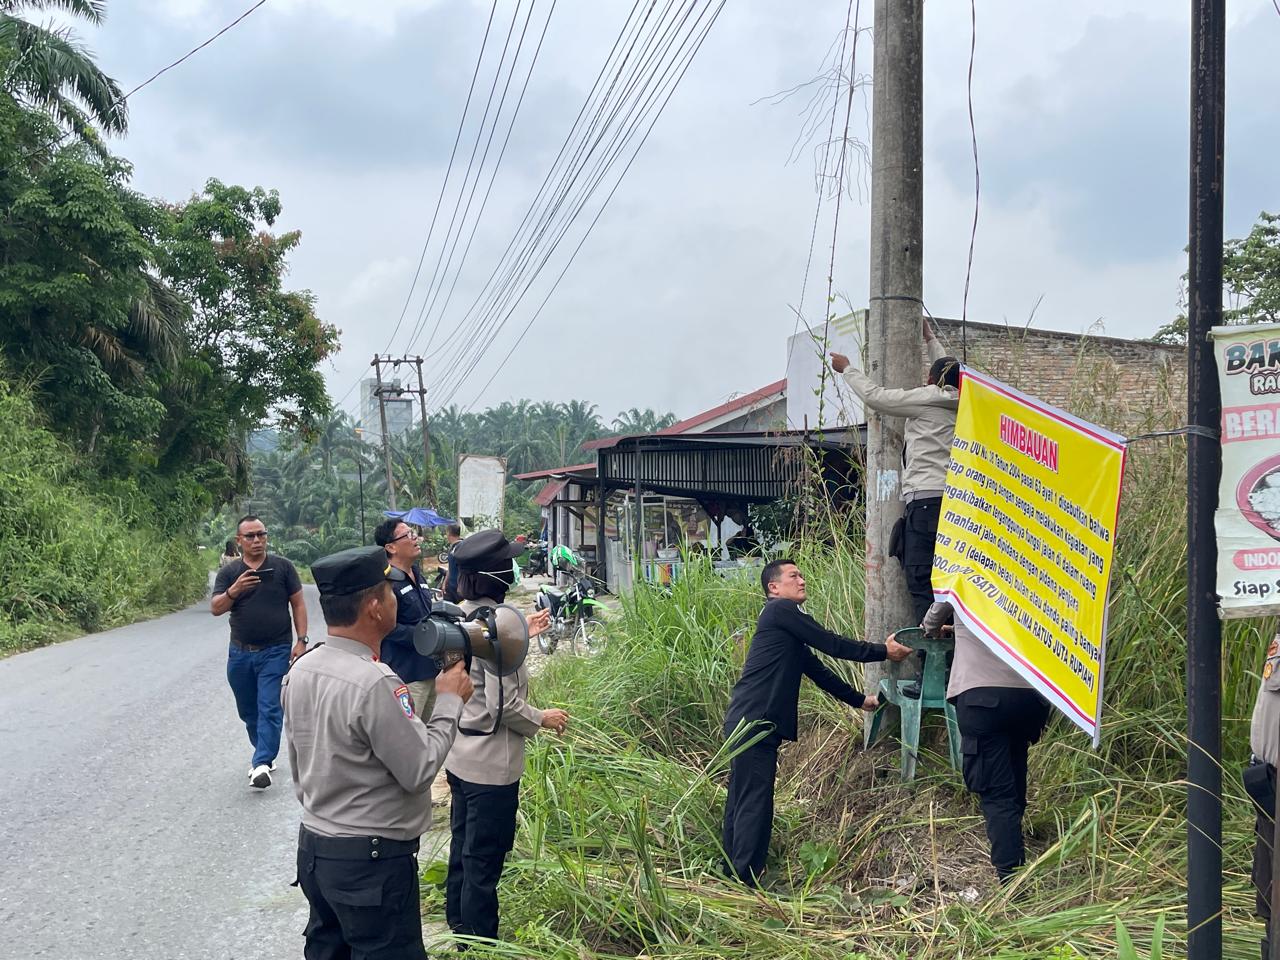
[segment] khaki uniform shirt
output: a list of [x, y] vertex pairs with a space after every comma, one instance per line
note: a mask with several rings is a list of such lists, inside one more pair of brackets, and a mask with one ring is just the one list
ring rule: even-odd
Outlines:
[[[446, 761], [446, 769], [459, 779], [477, 784], [506, 785], [517, 782], [524, 771], [526, 739], [537, 735], [544, 713], [528, 704], [529, 673], [526, 665], [500, 679], [488, 661], [474, 657], [470, 673], [475, 692], [463, 709], [460, 727], [486, 732], [493, 728], [497, 716], [500, 681], [503, 688], [503, 719], [492, 736], [471, 736], [459, 734]], [[510, 609], [498, 609], [497, 624], [500, 632], [525, 630], [517, 613]], [[463, 601], [460, 605], [468, 613], [481, 606], [499, 606], [495, 600]]]
[[305, 828], [324, 836], [374, 836], [407, 841], [417, 839], [428, 830], [431, 819], [430, 787], [453, 741], [463, 701], [450, 693], [438, 697], [431, 717], [425, 725], [415, 715], [408, 689], [390, 668], [374, 659], [368, 647], [349, 639], [329, 636], [323, 644], [300, 658], [285, 676], [281, 693], [290, 763]]
[[[850, 368], [842, 375], [866, 407], [889, 416], [906, 418], [904, 430], [906, 461], [901, 480], [901, 499], [907, 501], [926, 496], [941, 496], [946, 485], [946, 474], [950, 458], [950, 449], [954, 435], [959, 394], [954, 388], [929, 385], [908, 389], [896, 389], [877, 385], [861, 371]], [[927, 342], [930, 363], [946, 355], [936, 338]]]
[[1262, 677], [1251, 721], [1250, 740], [1252, 753], [1259, 759], [1273, 766], [1280, 766], [1280, 634], [1270, 642], [1262, 669]]
[[[954, 625], [955, 651], [946, 694], [949, 700], [970, 689], [981, 687], [1034, 688], [993, 652], [956, 617]], [[952, 612], [952, 606], [947, 603], [935, 602], [926, 613], [921, 625], [928, 634], [934, 634]]]

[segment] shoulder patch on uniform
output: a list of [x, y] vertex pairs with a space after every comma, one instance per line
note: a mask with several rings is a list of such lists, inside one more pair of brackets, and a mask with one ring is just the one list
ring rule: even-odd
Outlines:
[[409, 719], [413, 719], [415, 715], [411, 696], [408, 687], [402, 684], [395, 689], [394, 694], [398, 700], [403, 711]]

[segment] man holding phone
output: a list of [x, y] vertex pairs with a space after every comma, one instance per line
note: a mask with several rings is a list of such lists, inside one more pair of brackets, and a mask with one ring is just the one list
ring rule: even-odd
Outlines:
[[[215, 617], [230, 612], [230, 642], [226, 675], [254, 752], [250, 764], [249, 779], [252, 786], [260, 789], [269, 786], [280, 744], [283, 718], [280, 693], [282, 680], [292, 661], [306, 651], [308, 621], [299, 575], [288, 559], [267, 553], [267, 528], [257, 516], [247, 515], [238, 521], [236, 541], [242, 557], [217, 571], [210, 610]], [[291, 625], [297, 639], [291, 643]]]

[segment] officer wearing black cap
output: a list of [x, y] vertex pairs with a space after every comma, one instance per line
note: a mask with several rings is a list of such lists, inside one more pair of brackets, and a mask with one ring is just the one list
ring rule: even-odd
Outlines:
[[[499, 926], [498, 886], [506, 854], [512, 849], [515, 835], [520, 779], [524, 770], [526, 741], [545, 728], [562, 734], [570, 717], [561, 709], [538, 710], [528, 700], [529, 671], [525, 665], [500, 677], [493, 662], [477, 658], [472, 659], [471, 676], [476, 694], [463, 710], [460, 734], [445, 764], [452, 797], [450, 854], [446, 883], [446, 919], [452, 931], [465, 936], [497, 938]], [[550, 615], [545, 610], [528, 618], [527, 625], [515, 608], [504, 605], [505, 595], [515, 578], [511, 560], [526, 548], [523, 544], [511, 544], [499, 530], [474, 533], [453, 550], [459, 569], [458, 592], [467, 613], [485, 607], [495, 610], [495, 625], [500, 636], [527, 631], [532, 637], [545, 629]]]
[[306, 931], [306, 960], [334, 960], [375, 956], [384, 960], [421, 960], [425, 957], [418, 900], [417, 839], [429, 828], [431, 816], [430, 786], [454, 739], [464, 702], [472, 695], [472, 684], [460, 663], [436, 677], [437, 699], [430, 719], [425, 724], [416, 717], [407, 686], [376, 656], [383, 638], [396, 624], [396, 598], [390, 582], [404, 579], [404, 573], [388, 565], [382, 547], [351, 549], [317, 561], [312, 568], [328, 630], [327, 639], [296, 662], [285, 679], [282, 694], [289, 755], [297, 795], [303, 809], [296, 878], [311, 906]]

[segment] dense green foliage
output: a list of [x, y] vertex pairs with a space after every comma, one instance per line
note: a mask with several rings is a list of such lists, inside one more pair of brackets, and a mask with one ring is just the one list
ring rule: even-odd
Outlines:
[[[323, 422], [305, 439], [295, 434], [272, 435], [273, 447], [251, 455], [250, 493], [206, 523], [205, 545], [218, 547], [229, 537], [235, 518], [245, 512], [260, 515], [272, 532], [273, 548], [301, 563], [361, 542], [360, 479], [363, 475], [366, 538], [370, 538], [389, 502], [381, 446], [363, 442], [358, 424], [340, 410]], [[503, 525], [509, 535], [538, 533], [541, 524], [539, 510], [530, 498], [542, 484], [509, 479], [516, 474], [566, 465], [589, 457], [580, 448], [584, 441], [612, 433], [592, 405], [578, 401], [562, 404], [521, 400], [467, 414], [452, 405], [432, 416], [429, 426], [436, 501], [425, 498], [424, 448], [419, 424], [390, 443], [398, 506], [427, 505], [449, 518], [457, 514], [457, 456], [466, 453], [506, 457], [509, 477]], [[613, 432], [652, 432], [676, 422], [673, 414], [660, 415], [650, 410], [630, 410], [612, 422]], [[436, 549], [438, 536], [429, 542], [427, 550]]]
[[[1263, 211], [1248, 236], [1227, 241], [1224, 247], [1223, 272], [1224, 295], [1223, 324], [1242, 324], [1280, 321], [1280, 216]], [[1160, 328], [1153, 339], [1164, 343], [1182, 344], [1186, 342], [1188, 317], [1181, 313], [1176, 319]]]
[[5, 574], [0, 579], [0, 655], [85, 631], [114, 626], [197, 599], [205, 590], [206, 572], [192, 541], [177, 539], [144, 510], [146, 501], [132, 481], [118, 479], [105, 484], [62, 442], [38, 424], [39, 415], [28, 396], [0, 379], [0, 555], [5, 556]]
[[337, 330], [316, 318], [310, 293], [283, 289], [288, 257], [299, 241], [298, 233], [271, 234], [281, 203], [275, 191], [235, 187], [210, 178], [202, 192], [177, 205], [143, 196], [130, 187], [130, 164], [109, 152], [102, 137], [127, 129], [120, 88], [91, 59], [68, 29], [31, 23], [20, 14], [53, 8], [97, 22], [104, 13], [103, 0], [0, 0], [0, 390], [5, 398], [2, 425], [14, 442], [30, 439], [29, 456], [16, 449], [0, 466], [0, 487], [18, 494], [4, 505], [3, 544], [22, 566], [0, 592], [0, 642], [7, 648], [124, 620], [191, 595], [194, 572], [188, 557], [200, 519], [247, 488], [246, 438], [270, 416], [305, 436], [330, 409], [317, 365], [337, 348]]

